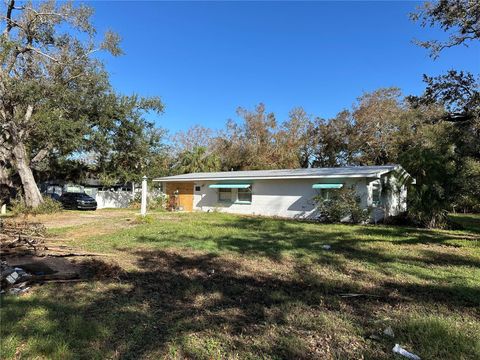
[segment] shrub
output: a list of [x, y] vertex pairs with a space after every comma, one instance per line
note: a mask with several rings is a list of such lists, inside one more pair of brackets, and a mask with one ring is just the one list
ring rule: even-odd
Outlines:
[[36, 210], [38, 214], [48, 214], [55, 213], [59, 212], [63, 210], [63, 207], [61, 203], [49, 197], [45, 197], [43, 202], [40, 206], [35, 209]]
[[22, 214], [25, 215], [30, 214], [34, 215], [43, 214], [50, 214], [62, 211], [63, 208], [61, 203], [49, 197], [45, 196], [42, 204], [35, 208], [30, 207], [25, 204], [23, 197], [19, 196], [12, 200], [10, 208], [14, 215], [18, 215]]
[[383, 219], [383, 223], [387, 225], [398, 226], [416, 226], [417, 224], [413, 222], [412, 218], [409, 216], [407, 212], [402, 212], [402, 213], [395, 215], [388, 216]]
[[166, 209], [166, 208], [168, 204], [168, 195], [161, 193], [162, 194], [157, 194], [153, 196], [151, 196], [148, 200], [148, 208], [153, 210], [154, 209]]
[[133, 209], [140, 209], [141, 205], [141, 193], [135, 193], [134, 197], [129, 203], [129, 207]]
[[143, 216], [140, 215], [136, 217], [133, 222], [135, 224], [149, 224], [153, 223], [154, 219], [151, 215], [147, 215]]
[[22, 197], [21, 196], [17, 196], [15, 199], [11, 200], [10, 205], [10, 209], [14, 215], [26, 214], [28, 209]]
[[363, 223], [369, 220], [370, 214], [369, 209], [362, 209], [360, 205], [361, 200], [353, 187], [345, 187], [341, 189], [332, 191], [331, 195], [329, 199], [326, 199], [320, 194], [313, 199], [317, 202], [317, 209], [320, 213], [320, 219], [329, 222], [340, 222], [346, 220], [352, 223]]
[[[149, 210], [153, 210], [166, 209], [168, 205], [168, 195], [161, 193], [160, 194], [156, 194], [150, 195], [147, 199], [147, 209]], [[141, 205], [141, 193], [136, 193], [134, 197], [135, 198], [130, 201], [129, 206], [129, 207], [133, 209], [140, 209]]]

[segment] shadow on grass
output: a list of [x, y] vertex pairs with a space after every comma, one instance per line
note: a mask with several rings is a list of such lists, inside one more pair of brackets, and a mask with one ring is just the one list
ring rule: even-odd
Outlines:
[[[479, 306], [480, 289], [469, 289], [473, 297], [460, 301], [453, 293], [459, 289], [437, 286], [410, 286], [395, 281], [374, 293], [379, 297], [341, 298], [339, 294], [361, 291], [354, 282], [343, 282], [312, 272], [306, 266], [295, 266], [293, 275], [281, 276], [244, 268], [241, 262], [212, 254], [195, 254], [183, 255], [170, 251], [136, 251], [138, 270], [124, 273], [118, 282], [111, 283], [103, 282], [83, 286], [57, 285], [47, 295], [28, 298], [3, 298], [2, 339], [16, 339], [26, 357], [67, 358], [109, 358], [134, 359], [150, 357], [223, 358], [233, 354], [243, 358], [358, 358], [360, 354], [377, 358], [388, 358], [391, 344], [371, 345], [363, 340], [363, 336], [379, 327], [372, 318], [377, 310], [386, 304], [394, 305], [403, 302], [422, 306], [444, 304], [455, 307], [457, 311]], [[464, 356], [471, 356], [472, 348], [466, 347]]]
[[[60, 357], [93, 358], [109, 357], [138, 359], [154, 353], [161, 357], [169, 352], [168, 346], [174, 343], [181, 347], [181, 357], [194, 358], [224, 357], [236, 347], [240, 347], [237, 351], [246, 354], [266, 354], [283, 358], [308, 356], [308, 350], [299, 354], [298, 342], [289, 343], [290, 336], [283, 330], [265, 333], [271, 322], [283, 323], [285, 314], [281, 312], [273, 317], [269, 314], [269, 309], [293, 303], [316, 305], [327, 287], [331, 291], [353, 291], [351, 287], [332, 284], [320, 289], [301, 280], [283, 280], [275, 277], [241, 274], [237, 263], [225, 260], [215, 255], [201, 255], [187, 256], [161, 251], [137, 252], [139, 271], [127, 272], [122, 276], [118, 287], [108, 287], [93, 296], [89, 293], [93, 287], [82, 288], [57, 285], [55, 293], [59, 296], [24, 298], [7, 297], [3, 300], [2, 329], [2, 339], [15, 338], [22, 344], [30, 343], [30, 348], [24, 349], [26, 357]], [[205, 340], [210, 337], [217, 338], [218, 345], [204, 344], [201, 338], [196, 345], [189, 343], [189, 336], [203, 331]], [[243, 338], [251, 336], [260, 339], [260, 343], [254, 346], [242, 342]]]
[[[469, 277], [479, 273], [474, 270], [480, 268], [480, 257], [438, 250], [435, 245], [460, 247], [460, 245], [446, 244], [452, 237], [451, 233], [428, 230], [400, 227], [366, 226], [326, 226], [327, 231], [321, 231], [326, 227], [314, 224], [306, 228], [303, 222], [290, 221], [253, 217], [231, 217], [226, 221], [208, 225], [214, 227], [239, 229], [243, 231], [230, 231], [226, 235], [216, 236], [214, 231], [211, 235], [203, 236], [188, 235], [182, 237], [180, 244], [201, 244], [205, 242], [212, 242], [216, 250], [221, 251], [227, 250], [236, 253], [263, 257], [280, 262], [286, 253], [297, 258], [308, 257], [315, 260], [318, 265], [331, 268], [345, 274], [352, 274], [351, 260], [361, 264], [371, 270], [364, 275], [367, 279], [371, 274], [380, 273], [384, 276], [402, 277], [409, 276], [416, 278], [413, 284], [397, 284], [388, 280], [374, 280], [385, 281], [384, 295], [394, 290], [406, 298], [418, 299], [424, 302], [434, 302], [471, 307], [480, 305], [480, 286], [475, 286]], [[154, 236], [139, 236], [136, 241], [153, 244], [158, 241]], [[173, 233], [171, 239], [161, 240], [167, 244], [174, 244], [177, 234]], [[433, 245], [428, 248], [421, 247], [413, 250], [411, 245]], [[325, 250], [324, 245], [330, 245], [332, 250]], [[470, 275], [463, 272], [471, 269]], [[359, 279], [364, 274], [356, 274]]]
[[[460, 254], [440, 252], [435, 251], [435, 245], [447, 246], [457, 248], [473, 243], [461, 235], [422, 229], [407, 228], [403, 227], [330, 225], [314, 224], [288, 220], [253, 217], [232, 217], [224, 221], [208, 224], [209, 227], [231, 230], [219, 235], [214, 231], [206, 235], [181, 234], [181, 229], [170, 229], [166, 237], [157, 237], [153, 235], [141, 235], [135, 238], [137, 242], [164, 247], [175, 247], [194, 248], [210, 251], [229, 251], [241, 254], [265, 257], [277, 261], [282, 259], [284, 255], [289, 254], [298, 257], [308, 256], [326, 262], [335, 262], [340, 266], [346, 259], [363, 261], [376, 265], [387, 263], [403, 262], [419, 266], [459, 266], [480, 267], [480, 258], [467, 256]], [[432, 245], [432, 249], [421, 249], [418, 257], [411, 256], [405, 245]], [[447, 243], [458, 238], [465, 240], [463, 245]], [[323, 248], [326, 244], [331, 246], [334, 256]], [[391, 249], [400, 251], [391, 253]]]
[[452, 214], [451, 213], [450, 218], [453, 222], [458, 224], [464, 228], [465, 230], [470, 231], [474, 233], [480, 234], [480, 214]]

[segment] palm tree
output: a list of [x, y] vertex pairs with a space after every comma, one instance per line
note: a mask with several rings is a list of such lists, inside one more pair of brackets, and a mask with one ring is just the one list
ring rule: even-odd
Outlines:
[[178, 169], [180, 173], [208, 172], [214, 171], [218, 171], [220, 168], [220, 159], [214, 154], [209, 154], [206, 147], [200, 146], [194, 148], [190, 151], [186, 151], [181, 154]]

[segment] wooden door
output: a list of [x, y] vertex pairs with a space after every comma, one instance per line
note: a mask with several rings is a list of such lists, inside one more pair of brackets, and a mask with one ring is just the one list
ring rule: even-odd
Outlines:
[[184, 211], [189, 211], [189, 212], [193, 210], [193, 204], [194, 182], [167, 182], [166, 185], [166, 192], [170, 197], [174, 199], [176, 191], [178, 191], [177, 202], [177, 206], [182, 207]]

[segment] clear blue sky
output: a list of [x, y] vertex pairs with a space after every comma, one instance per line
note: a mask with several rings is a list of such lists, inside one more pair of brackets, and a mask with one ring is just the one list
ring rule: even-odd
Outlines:
[[238, 106], [252, 108], [261, 101], [282, 121], [293, 107], [302, 106], [310, 114], [327, 118], [350, 106], [363, 92], [383, 87], [398, 86], [407, 94], [420, 94], [423, 88], [422, 74], [438, 75], [451, 68], [480, 72], [480, 47], [476, 45], [469, 48], [459, 47], [447, 50], [435, 61], [428, 57], [427, 51], [413, 44], [412, 39], [444, 38], [445, 34], [439, 30], [424, 29], [409, 20], [408, 15], [418, 3], [408, 2], [137, 2], [90, 2], [95, 9], [94, 22], [99, 32], [111, 29], [123, 36], [122, 45], [125, 55], [118, 58], [107, 57], [106, 62], [114, 88], [124, 94], [159, 95], [166, 105], [165, 114], [155, 119], [157, 124], [174, 132], [197, 124], [220, 129], [228, 118], [236, 119], [235, 111]]

